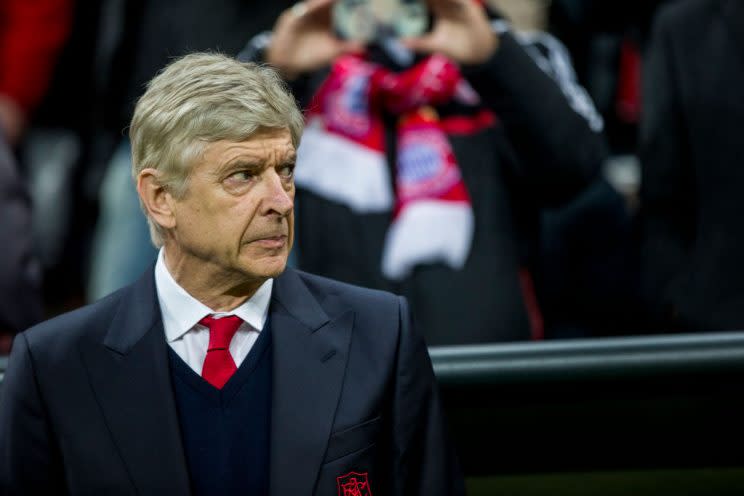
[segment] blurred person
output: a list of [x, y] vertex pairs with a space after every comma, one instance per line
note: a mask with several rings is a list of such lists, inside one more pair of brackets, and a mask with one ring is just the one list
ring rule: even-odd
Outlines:
[[41, 290], [41, 270], [32, 241], [31, 220], [31, 200], [13, 154], [25, 132], [33, 112], [46, 92], [58, 52], [65, 40], [69, 29], [71, 4], [69, 0], [0, 0], [0, 244], [6, 249], [0, 265], [0, 355], [9, 352], [12, 336], [42, 319]]
[[7, 354], [10, 349], [12, 336], [38, 322], [42, 319], [41, 293], [40, 289], [41, 269], [34, 253], [30, 226], [30, 200], [16, 168], [16, 164], [6, 144], [0, 138], [0, 245], [3, 249], [3, 255], [0, 259], [0, 354]]
[[641, 104], [640, 94], [642, 57], [648, 38], [654, 13], [660, 5], [674, 0], [633, 0], [597, 2], [593, 0], [549, 0], [549, 15], [550, 31], [565, 43], [574, 61], [579, 80], [584, 84], [604, 119], [606, 128], [605, 134], [613, 155], [637, 154]]
[[[71, 0], [0, 0], [0, 142], [2, 161], [0, 227], [2, 242], [9, 250], [0, 266], [0, 335], [0, 354], [7, 354], [13, 334], [26, 328], [42, 319], [42, 262], [46, 246], [35, 237], [35, 230], [40, 211], [34, 187], [32, 165], [27, 153], [31, 126], [36, 124], [42, 102], [46, 98], [60, 54], [68, 38], [73, 9]], [[58, 176], [64, 175], [56, 170], [51, 173]]]
[[26, 129], [32, 112], [40, 102], [47, 88], [56, 61], [56, 57], [66, 38], [70, 27], [72, 5], [70, 0], [0, 0], [0, 128], [10, 146], [15, 147]]
[[656, 17], [644, 69], [643, 99], [644, 103], [640, 140], [642, 168], [641, 210], [643, 225], [642, 262], [643, 295], [654, 329], [668, 331], [738, 330], [744, 328], [744, 233], [740, 225], [740, 213], [744, 207], [741, 192], [744, 187], [743, 148], [740, 129], [744, 114], [744, 101], [741, 90], [744, 79], [744, 3], [736, 0], [683, 0], [663, 7]]
[[317, 0], [297, 5], [280, 16], [272, 32], [254, 38], [240, 57], [268, 62], [284, 73], [307, 112], [307, 128], [298, 156], [298, 267], [360, 285], [401, 292], [408, 297], [420, 327], [431, 345], [538, 339], [544, 334], [530, 274], [531, 250], [538, 231], [539, 207], [564, 203], [593, 181], [605, 154], [600, 120], [585, 94], [563, 66], [557, 70], [527, 52], [541, 50], [516, 38], [501, 19], [491, 23], [485, 9], [473, 0], [433, 0], [428, 3], [433, 19], [431, 30], [422, 36], [398, 40], [385, 38], [367, 45], [335, 36], [332, 20], [333, 1]]
[[2, 494], [103, 494], [133, 492], [147, 494], [245, 494], [268, 495], [312, 494], [463, 495], [463, 480], [446, 434], [435, 381], [424, 341], [412, 331], [405, 299], [284, 268], [293, 242], [294, 161], [304, 122], [295, 102], [274, 70], [219, 55], [197, 53], [175, 60], [151, 81], [136, 107], [130, 130], [133, 154], [132, 171], [155, 245], [161, 246], [157, 262], [138, 281], [93, 304], [39, 325], [17, 336], [0, 393], [0, 486]]
[[[613, 161], [604, 160], [603, 174], [594, 179], [584, 190], [560, 205], [540, 209], [539, 231], [531, 257], [537, 298], [543, 321], [545, 339], [588, 337], [632, 332], [638, 321], [637, 288], [638, 268], [633, 248], [633, 214], [627, 194], [607, 172]], [[593, 101], [578, 84], [572, 58], [563, 42], [547, 31], [550, 8], [556, 3], [543, 0], [489, 0], [488, 4], [498, 9], [511, 22], [514, 35], [539, 67], [558, 82], [572, 105], [586, 116], [595, 129], [604, 130], [604, 118], [600, 116]]]

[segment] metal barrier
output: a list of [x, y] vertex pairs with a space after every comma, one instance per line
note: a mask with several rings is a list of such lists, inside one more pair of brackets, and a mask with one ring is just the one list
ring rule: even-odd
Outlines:
[[569, 380], [588, 381], [602, 381], [620, 377], [629, 379], [689, 372], [693, 368], [702, 373], [744, 371], [744, 332], [717, 333], [608, 338], [501, 344], [437, 347], [430, 347], [430, 353], [436, 374], [441, 384], [450, 386], [518, 384], [541, 382], [564, 382]]

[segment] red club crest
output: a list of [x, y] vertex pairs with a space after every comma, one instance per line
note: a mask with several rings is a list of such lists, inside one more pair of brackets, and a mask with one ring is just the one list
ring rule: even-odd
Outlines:
[[372, 495], [368, 480], [368, 473], [349, 472], [348, 474], [337, 477], [338, 492], [338, 496], [372, 496]]

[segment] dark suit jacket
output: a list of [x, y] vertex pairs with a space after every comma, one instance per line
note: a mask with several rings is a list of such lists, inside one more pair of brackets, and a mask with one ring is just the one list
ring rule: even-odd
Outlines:
[[744, 328], [744, 229], [741, 224], [744, 211], [744, 137], [744, 3], [739, 0], [685, 0], [668, 5], [657, 17], [644, 72], [644, 112], [641, 129], [643, 248], [643, 288], [647, 303], [660, 326], [667, 330], [719, 330]]
[[[357, 288], [289, 269], [275, 281], [270, 309], [273, 355], [272, 424], [270, 438], [270, 495], [338, 495], [337, 478], [352, 472], [366, 474], [373, 495], [450, 495], [463, 493], [461, 476], [446, 435], [435, 382], [424, 341], [412, 333], [405, 300], [383, 292]], [[5, 494], [189, 494], [189, 483], [170, 378], [167, 350], [152, 269], [137, 282], [96, 303], [41, 324], [17, 336], [0, 395], [0, 486]]]

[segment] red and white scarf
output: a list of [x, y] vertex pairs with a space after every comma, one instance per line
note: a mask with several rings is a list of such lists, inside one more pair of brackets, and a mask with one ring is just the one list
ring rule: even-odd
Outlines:
[[[462, 77], [456, 65], [442, 55], [432, 55], [403, 72], [394, 72], [354, 54], [339, 58], [333, 65], [330, 73], [317, 92], [307, 113], [307, 124], [298, 153], [296, 181], [299, 186], [331, 200], [345, 204], [357, 213], [393, 212], [393, 219], [386, 236], [382, 264], [383, 275], [394, 280], [404, 279], [417, 264], [443, 262], [456, 270], [462, 268], [468, 256], [473, 236], [474, 222], [471, 201], [446, 133], [447, 129], [438, 117], [435, 107], [453, 100], [466, 105], [479, 106], [479, 97]], [[385, 128], [383, 112], [397, 117], [397, 140], [394, 184], [390, 179], [385, 150]], [[478, 117], [481, 127], [492, 124], [495, 118], [487, 111], [482, 111]]]

